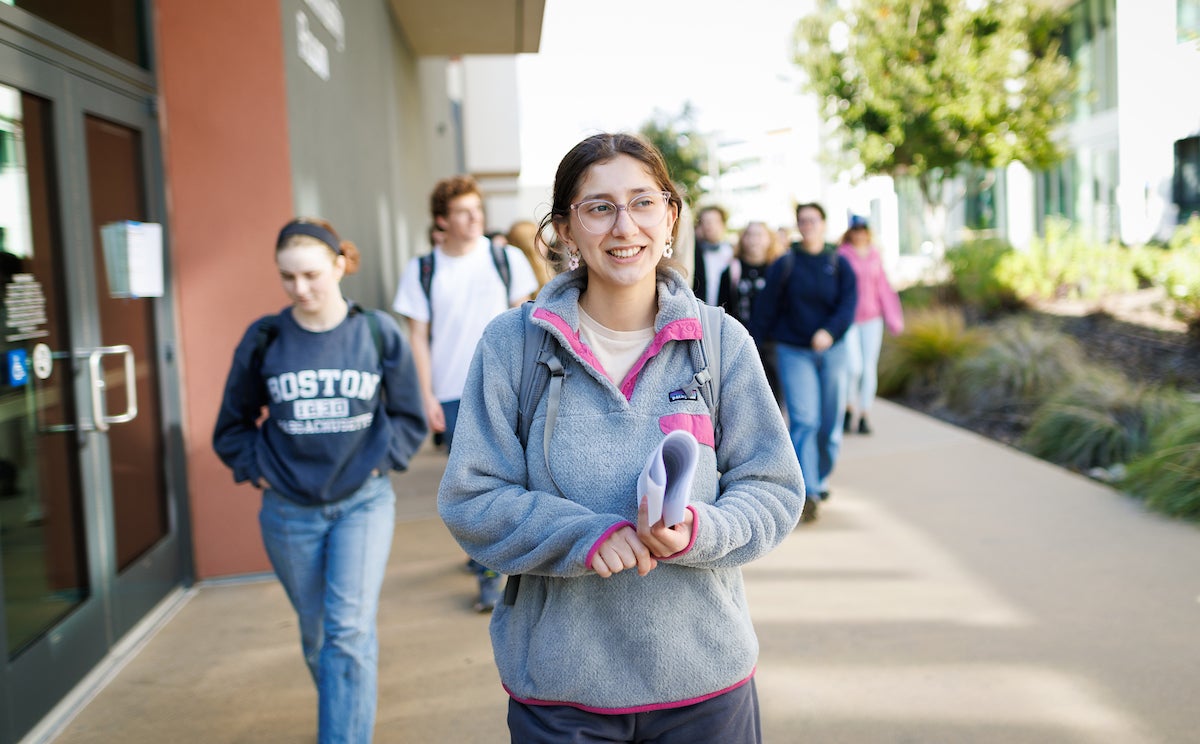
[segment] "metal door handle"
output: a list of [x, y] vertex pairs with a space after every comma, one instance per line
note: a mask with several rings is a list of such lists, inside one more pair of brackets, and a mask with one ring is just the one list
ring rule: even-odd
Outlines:
[[[94, 429], [103, 432], [108, 431], [110, 424], [130, 422], [137, 416], [136, 371], [133, 348], [128, 345], [115, 345], [95, 348], [84, 352], [76, 352], [80, 356], [87, 356], [89, 373], [92, 416]], [[127, 410], [121, 414], [112, 416], [106, 415], [104, 395], [106, 384], [101, 362], [105, 355], [123, 354], [124, 358]]]

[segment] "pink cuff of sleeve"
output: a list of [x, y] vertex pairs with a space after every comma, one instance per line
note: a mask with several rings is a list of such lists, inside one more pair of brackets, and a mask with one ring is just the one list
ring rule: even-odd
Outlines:
[[666, 557], [660, 560], [671, 560], [683, 556], [691, 550], [695, 542], [699, 527], [699, 517], [697, 512], [693, 506], [690, 505], [686, 508], [693, 513], [693, 521], [690, 539], [688, 544], [685, 548], [674, 554]]
[[602, 536], [593, 544], [586, 557], [585, 562], [587, 570], [591, 570], [591, 562], [599, 548], [610, 536], [620, 529], [627, 526], [636, 529], [636, 525], [630, 522], [626, 521], [614, 525], [604, 532]]

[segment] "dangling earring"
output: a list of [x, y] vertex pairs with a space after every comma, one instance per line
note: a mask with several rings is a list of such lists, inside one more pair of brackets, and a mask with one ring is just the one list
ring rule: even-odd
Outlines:
[[578, 249], [573, 246], [568, 246], [568, 270], [573, 271], [579, 268], [580, 262], [580, 253]]
[[673, 238], [667, 240], [666, 246], [663, 253], [663, 257], [667, 259], [672, 258], [673, 254]]

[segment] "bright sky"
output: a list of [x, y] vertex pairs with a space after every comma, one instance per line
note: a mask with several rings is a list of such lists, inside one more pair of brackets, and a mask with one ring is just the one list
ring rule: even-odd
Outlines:
[[574, 0], [546, 0], [539, 55], [523, 55], [518, 59], [522, 142], [522, 181], [549, 183], [560, 159], [578, 141], [599, 131], [635, 130], [658, 111], [678, 115], [685, 101], [692, 101], [701, 131], [772, 130], [793, 115], [799, 83], [791, 59], [791, 39], [796, 20], [814, 4], [810, 0], [620, 0], [597, 3]]

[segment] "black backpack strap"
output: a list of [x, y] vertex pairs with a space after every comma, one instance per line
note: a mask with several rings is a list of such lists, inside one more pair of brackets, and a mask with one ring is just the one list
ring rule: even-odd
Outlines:
[[499, 246], [489, 240], [489, 248], [493, 262], [504, 285], [505, 289], [505, 301], [507, 306], [509, 301], [508, 299], [511, 294], [511, 270], [506, 249], [504, 246]]
[[435, 267], [435, 257], [433, 252], [422, 256], [418, 258], [419, 278], [419, 282], [427, 301], [429, 312], [429, 335], [432, 336], [433, 307], [432, 290], [432, 284]]
[[250, 369], [260, 381], [260, 400], [267, 400], [266, 384], [262, 377], [261, 372], [266, 350], [278, 335], [279, 329], [279, 315], [270, 315], [260, 320], [256, 331], [255, 346], [251, 353], [250, 362]]
[[350, 302], [349, 315], [362, 314], [368, 325], [371, 335], [381, 366], [384, 355], [384, 347], [383, 336], [379, 317], [376, 311], [369, 310], [354, 302]]

